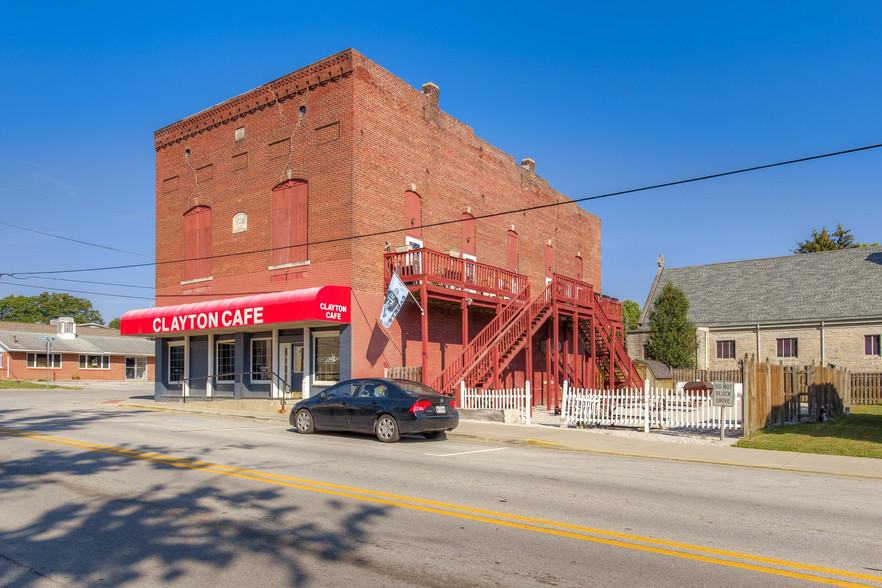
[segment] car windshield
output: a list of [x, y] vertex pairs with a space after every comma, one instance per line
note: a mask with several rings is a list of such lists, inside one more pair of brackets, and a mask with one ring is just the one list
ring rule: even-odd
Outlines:
[[403, 380], [397, 379], [392, 381], [406, 391], [410, 393], [414, 393], [420, 395], [424, 394], [433, 395], [439, 395], [440, 393], [436, 390], [419, 382], [408, 380]]

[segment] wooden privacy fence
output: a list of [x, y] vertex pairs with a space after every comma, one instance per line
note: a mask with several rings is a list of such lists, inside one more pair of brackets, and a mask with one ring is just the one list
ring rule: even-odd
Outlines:
[[529, 425], [531, 421], [532, 400], [530, 382], [526, 382], [524, 388], [518, 388], [498, 390], [486, 389], [466, 388], [464, 382], [460, 382], [460, 394], [459, 407], [465, 409], [513, 409], [518, 411], [520, 422]]
[[852, 404], [882, 404], [882, 373], [850, 373], [850, 399]]
[[385, 377], [391, 378], [404, 379], [421, 382], [421, 366], [397, 366], [395, 367], [388, 367], [384, 369]]
[[740, 385], [736, 385], [735, 406], [722, 408], [713, 405], [711, 393], [701, 390], [680, 390], [665, 388], [652, 388], [647, 380], [643, 390], [635, 389], [598, 390], [592, 389], [571, 389], [565, 381], [561, 409], [561, 425], [566, 427], [607, 426], [627, 426], [643, 428], [646, 433], [651, 428], [670, 428], [703, 430], [724, 428], [732, 430], [742, 428], [742, 414]]
[[674, 382], [707, 381], [729, 381], [737, 383], [742, 383], [742, 370], [738, 369], [732, 370], [683, 369], [671, 369]]
[[746, 435], [768, 426], [805, 421], [818, 421], [822, 412], [828, 416], [840, 412], [851, 403], [848, 393], [850, 380], [847, 370], [812, 365], [806, 366], [789, 366], [756, 361], [752, 358], [745, 357], [742, 377], [745, 398], [744, 431]]

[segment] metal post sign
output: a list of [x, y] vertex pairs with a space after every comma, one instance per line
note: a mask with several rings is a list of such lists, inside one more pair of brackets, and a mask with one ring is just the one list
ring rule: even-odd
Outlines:
[[46, 341], [46, 353], [47, 369], [46, 384], [47, 390], [49, 389], [50, 371], [50, 367], [52, 363], [51, 358], [51, 343], [56, 339], [53, 337], [40, 337], [40, 340]]
[[722, 441], [725, 437], [725, 428], [724, 409], [727, 407], [735, 407], [735, 384], [731, 381], [712, 381], [713, 388], [712, 405], [720, 407], [720, 438]]
[[731, 381], [713, 381], [713, 393], [712, 402], [713, 406], [728, 407], [735, 407], [735, 383]]

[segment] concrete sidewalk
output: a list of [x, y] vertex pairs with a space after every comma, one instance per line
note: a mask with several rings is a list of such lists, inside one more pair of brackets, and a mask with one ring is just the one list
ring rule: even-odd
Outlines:
[[[540, 447], [564, 450], [714, 464], [882, 479], [882, 460], [876, 459], [760, 450], [723, 446], [701, 445], [629, 438], [603, 434], [603, 429], [578, 429], [544, 425], [514, 425], [461, 419], [458, 427], [447, 434], [448, 439], [484, 443]], [[254, 400], [227, 400], [176, 402], [153, 402], [143, 399], [132, 398], [105, 402], [109, 404], [149, 410], [165, 410], [234, 418], [243, 418], [272, 422], [288, 428], [288, 412], [295, 402], [288, 401], [283, 405], [280, 401]]]

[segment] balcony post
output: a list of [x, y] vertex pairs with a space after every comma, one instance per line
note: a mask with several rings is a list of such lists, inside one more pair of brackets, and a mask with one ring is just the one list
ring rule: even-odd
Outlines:
[[428, 319], [427, 312], [428, 308], [427, 285], [427, 280], [422, 280], [420, 288], [420, 292], [422, 305], [421, 324], [422, 361], [421, 364], [421, 382], [428, 385]]

